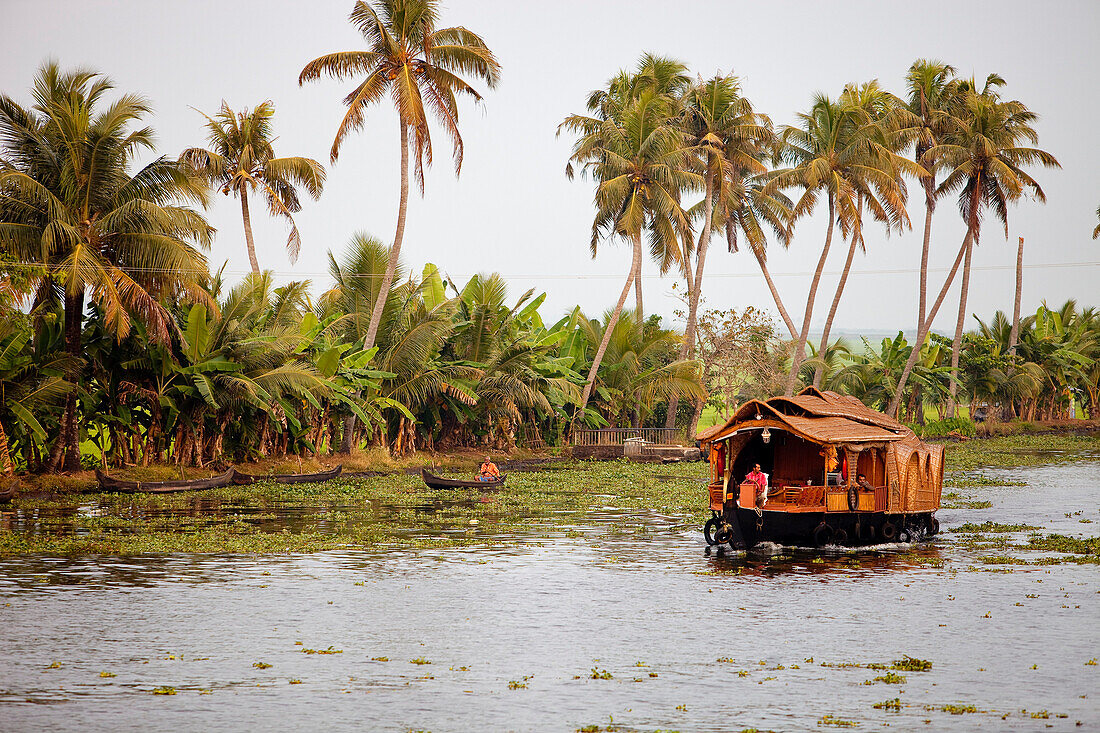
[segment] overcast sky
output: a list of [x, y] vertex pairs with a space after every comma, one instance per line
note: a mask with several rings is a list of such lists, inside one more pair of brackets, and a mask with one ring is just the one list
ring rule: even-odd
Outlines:
[[[542, 314], [552, 320], [577, 302], [593, 316], [614, 304], [629, 264], [629, 249], [618, 241], [603, 244], [595, 261], [589, 255], [593, 187], [590, 180], [567, 181], [563, 171], [572, 140], [554, 134], [565, 115], [582, 111], [586, 94], [647, 51], [679, 58], [702, 76], [731, 71], [742, 77], [744, 93], [778, 124], [792, 123], [818, 90], [835, 97], [846, 83], [874, 79], [901, 94], [905, 71], [917, 57], [939, 58], [980, 79], [995, 71], [1009, 82], [1005, 93], [1039, 112], [1040, 146], [1059, 158], [1062, 171], [1035, 171], [1049, 202], [1024, 201], [1012, 209], [1010, 239], [990, 220], [977, 251], [969, 311], [986, 318], [999, 308], [1011, 312], [1017, 235], [1026, 237], [1024, 312], [1071, 297], [1096, 305], [1100, 254], [1091, 236], [1100, 199], [1100, 151], [1091, 130], [1100, 114], [1100, 99], [1089, 80], [1099, 67], [1100, 2], [967, 2], [730, 2], [449, 0], [443, 8], [442, 25], [464, 25], [482, 35], [503, 65], [503, 80], [479, 108], [466, 102], [461, 122], [466, 161], [456, 181], [442, 132], [436, 134], [437, 165], [428, 173], [426, 196], [411, 195], [402, 260], [416, 271], [431, 261], [460, 282], [475, 272], [498, 271], [507, 277], [514, 297], [531, 287], [549, 292]], [[325, 191], [319, 202], [306, 201], [296, 218], [304, 244], [299, 261], [291, 265], [285, 252], [286, 227], [253, 206], [259, 262], [283, 279], [311, 279], [317, 289], [327, 286], [327, 251], [339, 254], [357, 230], [391, 241], [396, 218], [399, 176], [397, 114], [385, 102], [370, 112], [364, 130], [346, 140], [338, 164], [329, 166], [328, 153], [351, 83], [325, 80], [298, 87], [297, 76], [305, 63], [326, 52], [363, 48], [362, 40], [347, 21], [351, 0], [301, 2], [191, 0], [187, 2], [0, 0], [0, 91], [30, 104], [28, 89], [37, 67], [50, 56], [67, 66], [88, 65], [111, 75], [120, 90], [142, 92], [153, 101], [160, 151], [174, 156], [185, 147], [204, 144], [202, 118], [192, 107], [212, 114], [224, 99], [236, 110], [270, 99], [275, 105], [276, 153], [314, 157], [330, 169]], [[879, 226], [867, 226], [868, 254], [858, 256], [836, 322], [843, 330], [910, 330], [915, 319], [924, 202], [918, 194], [909, 205], [915, 230], [885, 239]], [[809, 277], [820, 251], [827, 217], [823, 207], [811, 218], [800, 222], [789, 251], [772, 246], [769, 262], [792, 317], [801, 322]], [[704, 298], [708, 307], [773, 306], [750, 254], [730, 255], [717, 237], [707, 264]], [[208, 260], [236, 278], [248, 270], [238, 201], [218, 196], [207, 215], [219, 231]], [[931, 283], [941, 282], [965, 231], [951, 201], [939, 206], [933, 228]], [[645, 263], [646, 309], [670, 316], [677, 307], [671, 274], [661, 279], [652, 263]], [[815, 310], [814, 324], [823, 322], [846, 248], [835, 245]], [[952, 329], [957, 302], [942, 309], [937, 329]]]

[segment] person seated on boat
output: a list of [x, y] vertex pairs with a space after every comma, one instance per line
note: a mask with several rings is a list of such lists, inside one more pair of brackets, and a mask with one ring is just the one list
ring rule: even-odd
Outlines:
[[498, 479], [501, 475], [499, 469], [492, 461], [490, 456], [486, 456], [480, 467], [479, 473], [477, 478], [481, 481], [492, 481]]
[[873, 488], [869, 482], [864, 474], [860, 473], [861, 474], [857, 474], [857, 480], [856, 482], [859, 487], [866, 490], [873, 490]]
[[762, 472], [760, 464], [756, 463], [750, 473], [746, 475], [745, 482], [751, 482], [757, 485], [756, 494], [756, 504], [758, 508], [763, 507], [767, 501], [767, 475]]

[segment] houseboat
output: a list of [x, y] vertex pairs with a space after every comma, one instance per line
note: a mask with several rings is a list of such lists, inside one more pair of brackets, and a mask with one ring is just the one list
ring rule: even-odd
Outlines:
[[748, 401], [727, 422], [704, 430], [696, 436], [712, 467], [708, 491], [712, 515], [703, 529], [708, 545], [728, 544], [740, 550], [766, 541], [786, 545], [865, 545], [889, 542], [907, 542], [938, 533], [939, 526], [934, 514], [940, 505], [944, 466], [944, 446], [923, 443], [908, 427], [852, 397], [809, 387], [795, 396]]

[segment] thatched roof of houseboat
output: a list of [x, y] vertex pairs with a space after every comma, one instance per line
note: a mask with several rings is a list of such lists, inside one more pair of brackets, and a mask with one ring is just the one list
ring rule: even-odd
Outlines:
[[794, 397], [774, 397], [765, 401], [751, 400], [740, 407], [736, 413], [723, 424], [711, 427], [699, 433], [695, 439], [705, 442], [721, 440], [746, 427], [770, 427], [784, 429], [818, 443], [877, 443], [898, 441], [913, 434], [911, 430], [891, 417], [867, 407], [856, 398], [808, 387]]

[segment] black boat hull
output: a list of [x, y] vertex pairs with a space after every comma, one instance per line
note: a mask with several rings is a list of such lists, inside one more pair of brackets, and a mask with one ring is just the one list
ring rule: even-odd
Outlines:
[[[710, 523], [723, 531], [717, 537], [735, 549], [746, 549], [765, 542], [791, 546], [864, 546], [895, 542], [906, 542], [936, 534], [940, 526], [932, 513], [890, 514], [882, 512], [793, 512], [763, 510], [759, 516], [754, 509], [736, 507], [714, 516]], [[709, 539], [710, 544], [720, 544]]]

